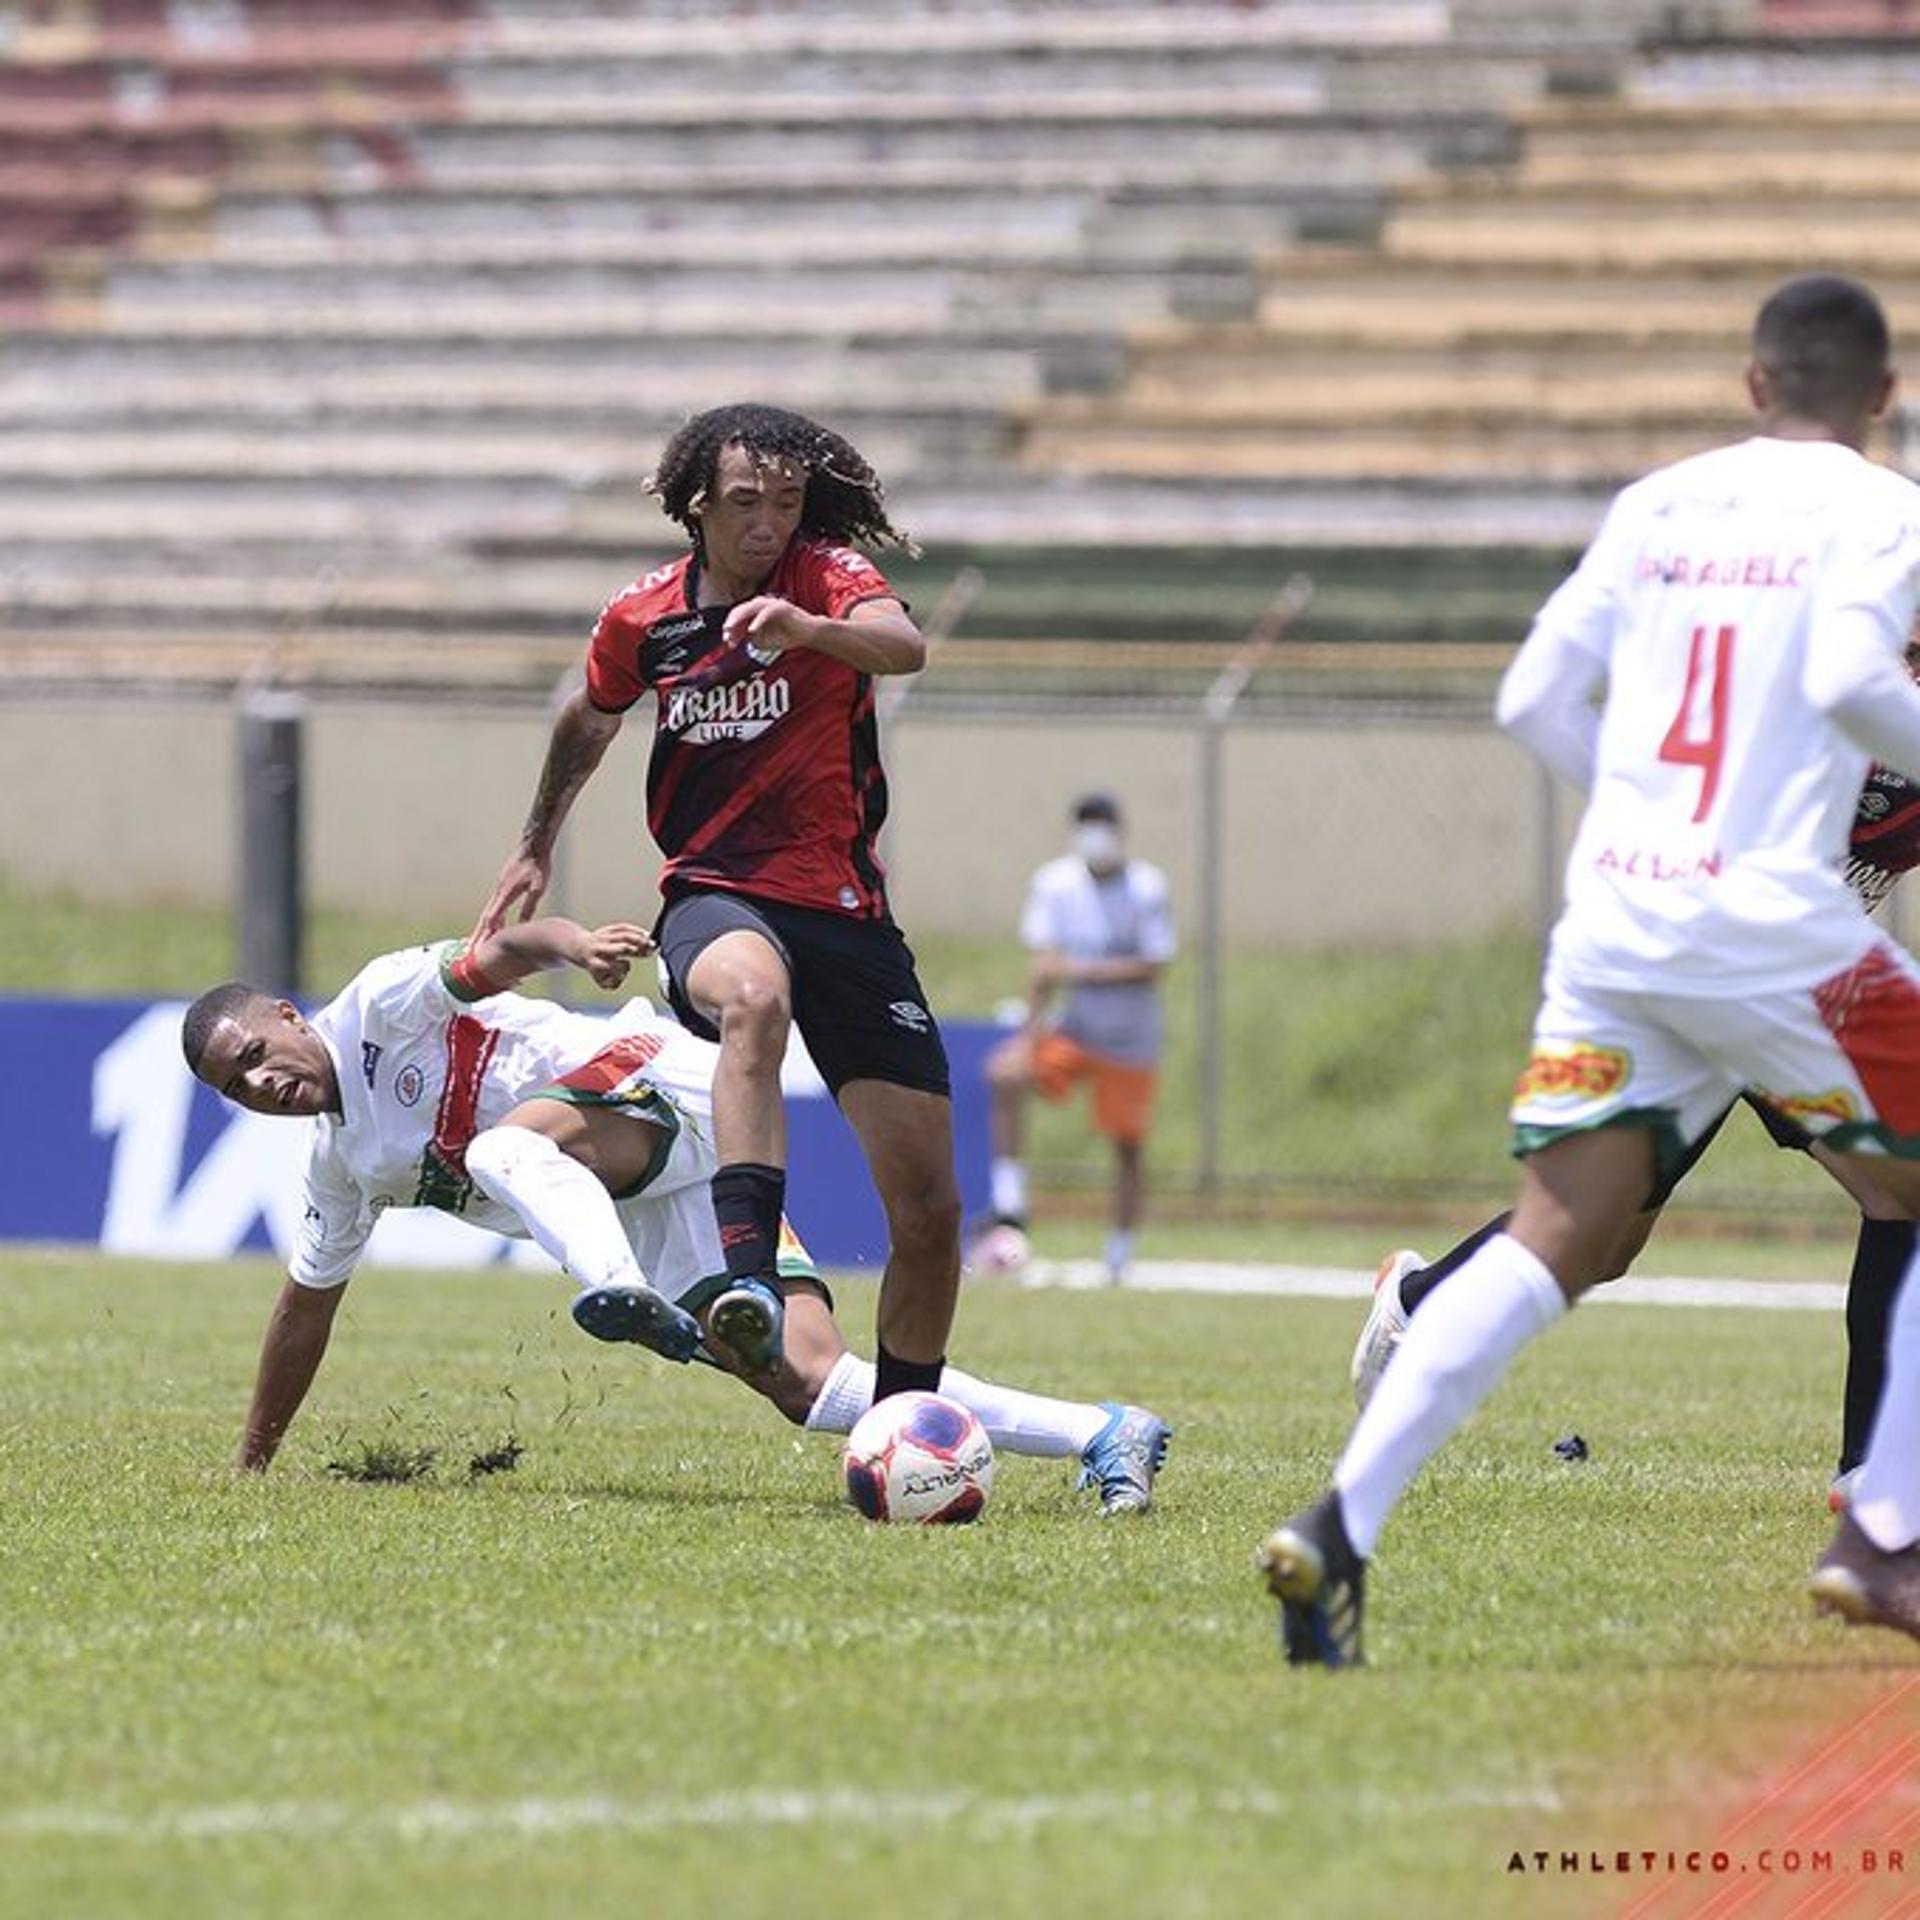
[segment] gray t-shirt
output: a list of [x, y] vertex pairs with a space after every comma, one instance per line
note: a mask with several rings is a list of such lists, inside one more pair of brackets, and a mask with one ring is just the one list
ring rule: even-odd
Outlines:
[[[1021, 921], [1021, 941], [1031, 951], [1055, 951], [1073, 959], [1136, 959], [1165, 964], [1177, 948], [1165, 875], [1151, 863], [1131, 858], [1113, 873], [1097, 877], [1080, 857], [1070, 854], [1046, 863], [1033, 876]], [[1048, 1025], [1095, 1053], [1132, 1064], [1156, 1063], [1162, 1047], [1162, 1013], [1157, 982], [1075, 985], [1048, 1018]]]

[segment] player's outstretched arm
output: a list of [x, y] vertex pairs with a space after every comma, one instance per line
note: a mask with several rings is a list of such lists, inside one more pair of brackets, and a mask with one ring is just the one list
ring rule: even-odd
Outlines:
[[332, 1323], [345, 1287], [317, 1288], [302, 1286], [289, 1278], [284, 1285], [267, 1326], [246, 1426], [236, 1464], [242, 1471], [265, 1471], [307, 1393], [329, 1342]]
[[583, 688], [568, 698], [557, 714], [535, 795], [514, 854], [507, 860], [474, 928], [475, 940], [501, 929], [515, 913], [522, 922], [533, 917], [550, 881], [552, 854], [561, 827], [576, 796], [597, 767], [621, 725], [622, 715], [596, 709]]
[[612, 923], [590, 930], [566, 918], [556, 916], [506, 925], [472, 942], [463, 961], [478, 985], [498, 992], [538, 972], [574, 965], [589, 974], [601, 988], [614, 989], [625, 982], [633, 961], [653, 952], [655, 944], [649, 931], [631, 923]]
[[869, 675], [909, 674], [920, 671], [926, 663], [927, 642], [901, 602], [888, 596], [862, 602], [841, 619], [810, 613], [776, 596], [761, 595], [732, 607], [723, 629], [727, 642], [773, 652], [796, 649], [815, 650]]

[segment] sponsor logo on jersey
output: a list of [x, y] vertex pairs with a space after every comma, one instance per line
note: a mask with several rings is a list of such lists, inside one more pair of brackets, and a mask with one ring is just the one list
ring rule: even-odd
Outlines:
[[1628, 1052], [1591, 1043], [1537, 1046], [1516, 1082], [1513, 1096], [1515, 1105], [1539, 1101], [1576, 1103], [1601, 1098], [1618, 1090], [1626, 1081], [1632, 1064]]
[[378, 1062], [384, 1049], [380, 1044], [363, 1040], [361, 1044], [361, 1054], [363, 1077], [369, 1090], [373, 1090]]
[[652, 682], [681, 673], [692, 660], [707, 651], [718, 634], [718, 609], [690, 612], [658, 621], [648, 629], [642, 648], [642, 666], [645, 676]]
[[755, 677], [705, 689], [678, 689], [667, 694], [662, 725], [686, 744], [696, 745], [757, 739], [791, 710], [792, 691], [788, 680]]
[[916, 1033], [927, 1033], [931, 1027], [931, 1017], [927, 1009], [919, 1004], [908, 1000], [902, 1000], [891, 1003], [888, 1012], [895, 1024]]
[[425, 1085], [424, 1074], [417, 1064], [410, 1063], [401, 1069], [394, 1082], [394, 1095], [401, 1105], [411, 1108], [418, 1103], [423, 1093]]
[[1759, 1090], [1759, 1098], [1782, 1116], [1795, 1121], [1824, 1120], [1837, 1125], [1854, 1121], [1861, 1117], [1858, 1105], [1850, 1092], [1841, 1087], [1819, 1093], [1786, 1095]]

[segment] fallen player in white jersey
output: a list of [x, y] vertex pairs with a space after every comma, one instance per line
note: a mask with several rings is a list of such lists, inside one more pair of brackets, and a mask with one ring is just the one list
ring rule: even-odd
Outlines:
[[[290, 1003], [238, 982], [210, 989], [186, 1011], [181, 1038], [190, 1069], [228, 1100], [252, 1112], [308, 1118], [313, 1127], [301, 1226], [264, 1342], [238, 1465], [264, 1470], [307, 1394], [327, 1346], [335, 1311], [379, 1215], [389, 1207], [437, 1207], [495, 1231], [536, 1240], [578, 1283], [573, 1317], [596, 1338], [637, 1341], [675, 1361], [707, 1356], [736, 1374], [798, 1425], [845, 1433], [873, 1401], [874, 1365], [845, 1350], [827, 1291], [791, 1228], [784, 1231], [777, 1289], [729, 1283], [708, 1190], [715, 1165], [710, 1090], [718, 1050], [632, 1000], [608, 1018], [585, 1015], [508, 991], [531, 973], [573, 964], [613, 989], [653, 944], [644, 929], [619, 923], [592, 930], [552, 917], [506, 927], [478, 941], [416, 948], [378, 957], [309, 1021]], [[1171, 1430], [1138, 1406], [1072, 1403], [1002, 1387], [947, 1367], [939, 1389], [977, 1414], [999, 1449], [1077, 1459], [1107, 1513], [1147, 1508]], [[775, 1365], [752, 1364], [772, 1324]]]

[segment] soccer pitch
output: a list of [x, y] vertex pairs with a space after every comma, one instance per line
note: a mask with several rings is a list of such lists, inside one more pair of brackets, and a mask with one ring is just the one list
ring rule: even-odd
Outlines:
[[[1600, 1914], [1693, 1912], [1745, 1889], [1744, 1916], [1848, 1892], [1848, 1914], [1904, 1911], [1920, 1876], [1885, 1871], [1887, 1851], [1920, 1852], [1920, 1665], [1907, 1642], [1814, 1619], [1799, 1587], [1824, 1538], [1842, 1342], [1837, 1315], [1620, 1306], [1583, 1311], [1541, 1345], [1414, 1490], [1376, 1562], [1369, 1672], [1288, 1672], [1250, 1558], [1263, 1532], [1316, 1488], [1345, 1429], [1354, 1301], [969, 1287], [954, 1352], [975, 1370], [1064, 1395], [1144, 1400], [1178, 1429], [1154, 1513], [1104, 1521], [1061, 1463], [1003, 1457], [984, 1524], [954, 1531], [870, 1528], [838, 1501], [835, 1442], [796, 1432], [730, 1382], [583, 1340], [554, 1281], [369, 1271], [355, 1282], [312, 1399], [270, 1477], [241, 1482], [228, 1471], [277, 1270], [265, 1262], [175, 1267], [19, 1248], [0, 1255], [0, 1634], [0, 1912], [25, 1915], [875, 1915]], [[327, 1464], [382, 1441], [437, 1450], [432, 1473], [407, 1486], [344, 1481]], [[849, 1335], [870, 1345], [871, 1284], [840, 1286]], [[1653, 1867], [1535, 1866], [1540, 1851], [1613, 1858], [1629, 1848]], [[525, 1448], [514, 1471], [473, 1477], [467, 1463], [512, 1437]], [[1686, 1874], [1685, 1855], [1720, 1848], [1728, 1867]], [[1591, 1449], [1578, 1465], [1552, 1451], [1574, 1429]]]

